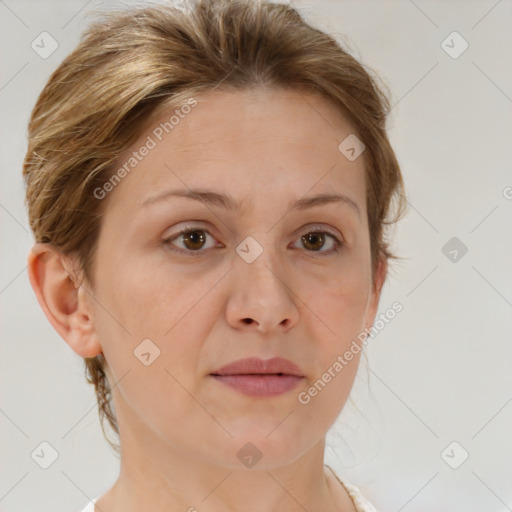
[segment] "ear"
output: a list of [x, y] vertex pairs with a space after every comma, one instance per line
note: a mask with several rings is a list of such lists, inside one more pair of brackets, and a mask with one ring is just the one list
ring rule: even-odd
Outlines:
[[380, 254], [372, 285], [372, 289], [365, 325], [368, 330], [373, 325], [378, 308], [382, 289], [387, 275], [388, 265], [387, 258], [382, 254]]
[[97, 336], [91, 304], [90, 290], [86, 289], [84, 284], [79, 282], [75, 273], [67, 269], [71, 268], [72, 258], [63, 255], [51, 243], [36, 243], [28, 255], [28, 272], [31, 285], [35, 292], [38, 301], [47, 318], [58, 333], [79, 356], [86, 357], [94, 357], [103, 352]]

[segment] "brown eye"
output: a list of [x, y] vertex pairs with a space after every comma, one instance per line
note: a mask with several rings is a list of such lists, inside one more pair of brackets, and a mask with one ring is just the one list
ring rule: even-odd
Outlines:
[[306, 248], [315, 251], [320, 250], [324, 246], [325, 242], [325, 238], [324, 233], [318, 232], [313, 232], [302, 236], [301, 238]]
[[301, 236], [300, 239], [302, 247], [306, 248], [307, 252], [319, 253], [321, 256], [341, 251], [344, 247], [344, 242], [340, 241], [335, 235], [325, 231], [311, 231]]
[[183, 234], [183, 242], [186, 248], [192, 250], [197, 250], [202, 248], [206, 241], [206, 236], [204, 235], [204, 231], [197, 230], [195, 231], [188, 231]]
[[[178, 234], [170, 236], [163, 241], [164, 245], [174, 246], [173, 249], [179, 252], [192, 253], [199, 253], [206, 251], [202, 249], [215, 247], [216, 243], [215, 239], [204, 229], [187, 228], [182, 230]], [[207, 246], [208, 237], [212, 239], [213, 243], [210, 241], [210, 247]]]

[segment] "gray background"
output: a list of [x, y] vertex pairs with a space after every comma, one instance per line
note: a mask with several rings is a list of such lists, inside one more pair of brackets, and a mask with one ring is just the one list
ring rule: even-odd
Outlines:
[[[390, 137], [399, 159], [407, 187], [409, 213], [394, 231], [396, 252], [407, 259], [393, 266], [381, 300], [381, 313], [397, 300], [405, 309], [368, 344], [368, 369], [363, 362], [350, 401], [328, 438], [327, 462], [352, 483], [360, 486], [379, 511], [512, 511], [512, 346], [511, 213], [512, 209], [511, 142], [511, 1], [316, 1], [294, 2], [314, 24], [333, 34], [361, 61], [379, 73], [394, 93]], [[21, 165], [26, 147], [26, 124], [35, 101], [51, 72], [74, 47], [92, 9], [120, 5], [116, 2], [0, 0], [2, 74], [0, 80], [1, 134], [1, 179], [0, 196], [2, 264], [0, 268], [1, 337], [1, 428], [0, 511], [77, 511], [90, 499], [106, 491], [116, 479], [119, 464], [101, 435], [93, 388], [84, 381], [82, 361], [55, 332], [40, 309], [27, 278], [26, 261], [32, 242], [23, 201]], [[60, 46], [44, 60], [30, 46], [43, 30], [49, 32]], [[456, 59], [447, 54], [441, 43], [456, 30], [470, 46]], [[46, 470], [30, 456], [45, 441], [53, 446], [59, 458]], [[441, 249], [454, 236], [469, 250], [454, 262]], [[456, 470], [448, 465], [459, 463], [465, 450], [470, 456]], [[453, 37], [446, 42], [457, 51], [462, 43]], [[454, 441], [459, 443], [443, 457], [442, 452]]]

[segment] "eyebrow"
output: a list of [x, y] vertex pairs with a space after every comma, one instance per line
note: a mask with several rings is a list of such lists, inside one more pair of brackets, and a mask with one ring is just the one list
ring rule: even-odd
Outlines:
[[[238, 213], [242, 208], [242, 204], [234, 199], [232, 196], [210, 190], [202, 189], [177, 189], [163, 192], [147, 199], [142, 203], [141, 207], [145, 207], [156, 202], [167, 200], [172, 197], [183, 197], [195, 200], [207, 205], [219, 207]], [[302, 211], [311, 208], [329, 204], [344, 204], [349, 206], [361, 219], [361, 211], [357, 203], [352, 199], [346, 195], [334, 194], [319, 194], [314, 196], [304, 197], [288, 205], [288, 210], [297, 210]]]

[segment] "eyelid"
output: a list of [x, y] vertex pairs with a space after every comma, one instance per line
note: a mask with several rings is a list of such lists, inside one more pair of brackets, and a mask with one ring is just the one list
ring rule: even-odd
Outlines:
[[299, 229], [295, 232], [296, 235], [305, 234], [311, 232], [325, 232], [339, 239], [344, 242], [344, 238], [339, 231], [333, 228], [328, 227], [322, 224], [307, 224]]

